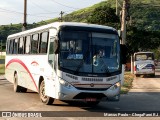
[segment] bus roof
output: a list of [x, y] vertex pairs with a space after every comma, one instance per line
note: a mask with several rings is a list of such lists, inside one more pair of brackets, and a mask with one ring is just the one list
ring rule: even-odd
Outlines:
[[109, 30], [116, 31], [116, 29], [112, 28], [112, 27], [100, 25], [92, 24], [85, 23], [71, 22], [56, 22], [46, 25], [44, 25], [40, 27], [35, 28], [21, 32], [14, 34], [8, 36], [8, 38], [12, 38], [17, 36], [21, 36], [25, 34], [30, 34], [28, 33], [39, 31], [50, 28], [54, 28], [59, 29], [60, 26], [75, 26], [84, 27], [95, 28], [99, 28]]

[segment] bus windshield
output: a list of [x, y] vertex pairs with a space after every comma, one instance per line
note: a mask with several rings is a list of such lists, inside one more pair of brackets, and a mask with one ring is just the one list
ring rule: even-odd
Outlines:
[[143, 60], [154, 60], [154, 58], [153, 53], [139, 53], [141, 54], [137, 54], [136, 53], [135, 58], [136, 61]]
[[97, 74], [101, 73], [102, 74], [108, 73], [112, 73], [120, 70], [120, 53], [119, 40], [118, 35], [114, 34], [100, 33], [96, 32], [92, 32], [82, 31], [84, 32], [78, 31], [61, 31], [60, 34], [60, 47], [59, 62], [60, 68], [66, 70], [70, 71], [74, 71], [78, 73], [82, 73]]

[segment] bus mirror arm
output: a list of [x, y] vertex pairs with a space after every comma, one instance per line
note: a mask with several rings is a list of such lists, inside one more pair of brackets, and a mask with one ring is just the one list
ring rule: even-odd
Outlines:
[[120, 45], [121, 53], [121, 62], [122, 64], [126, 64], [127, 60], [127, 49], [126, 45], [122, 44]]
[[59, 47], [60, 49], [59, 45], [60, 46], [59, 44], [59, 40], [55, 38], [54, 43], [54, 53], [57, 54], [59, 53]]

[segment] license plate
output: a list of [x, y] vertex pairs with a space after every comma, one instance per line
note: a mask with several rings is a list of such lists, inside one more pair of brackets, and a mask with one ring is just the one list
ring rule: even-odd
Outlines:
[[95, 98], [86, 98], [85, 101], [97, 101], [97, 99]]

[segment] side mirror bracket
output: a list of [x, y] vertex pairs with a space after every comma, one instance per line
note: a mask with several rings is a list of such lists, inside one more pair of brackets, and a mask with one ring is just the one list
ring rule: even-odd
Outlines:
[[59, 42], [59, 41], [57, 37], [55, 37], [54, 44], [54, 53], [57, 54], [59, 53], [59, 47], [60, 49], [59, 45], [60, 47]]
[[127, 49], [126, 45], [122, 44], [120, 45], [121, 53], [121, 62], [122, 64], [126, 64], [127, 62]]

